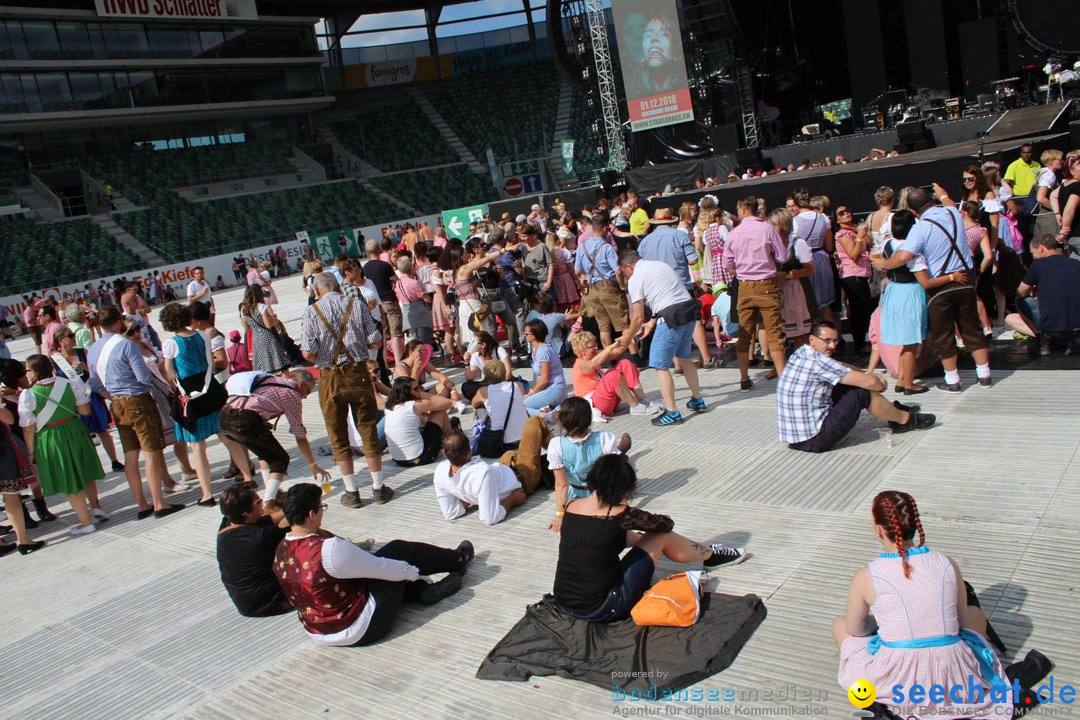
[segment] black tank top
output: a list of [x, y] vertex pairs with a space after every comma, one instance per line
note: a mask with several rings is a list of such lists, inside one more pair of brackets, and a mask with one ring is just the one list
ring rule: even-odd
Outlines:
[[[887, 275], [890, 281], [905, 284], [916, 283], [917, 280], [913, 272], [905, 264], [895, 269], [887, 271]], [[882, 256], [888, 259], [895, 253], [892, 247], [892, 240], [886, 242], [882, 250]]]
[[620, 574], [620, 555], [626, 545], [626, 532], [621, 526], [622, 514], [606, 517], [580, 515], [567, 512], [564, 516], [560, 534], [559, 555], [553, 590], [556, 602], [566, 610], [585, 613], [598, 607], [606, 598], [607, 594], [614, 585]]

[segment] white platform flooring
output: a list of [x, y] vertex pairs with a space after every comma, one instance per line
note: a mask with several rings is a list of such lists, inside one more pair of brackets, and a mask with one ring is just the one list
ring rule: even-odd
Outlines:
[[[191, 506], [167, 519], [138, 521], [121, 473], [109, 473], [101, 489], [114, 519], [89, 538], [68, 538], [73, 513], [59, 497], [50, 500], [60, 519], [32, 533], [50, 544], [31, 556], [0, 559], [8, 619], [0, 644], [4, 682], [1, 718], [483, 718], [606, 717], [631, 706], [596, 687], [556, 678], [536, 678], [523, 684], [480, 681], [473, 676], [485, 654], [523, 614], [524, 607], [551, 589], [558, 541], [546, 526], [554, 510], [550, 493], [541, 491], [499, 525], [484, 528], [473, 514], [451, 523], [441, 518], [430, 483], [431, 468], [404, 470], [387, 464], [387, 481], [398, 491], [392, 503], [349, 511], [332, 498], [325, 525], [353, 539], [401, 537], [452, 546], [469, 537], [479, 552], [460, 593], [435, 607], [406, 607], [389, 638], [371, 648], [313, 648], [293, 614], [269, 619], [242, 619], [220, 585], [213, 551], [220, 511], [195, 506], [196, 489], [178, 498]], [[1075, 571], [1080, 557], [1080, 437], [1077, 432], [1080, 373], [1030, 370], [998, 374], [992, 391], [970, 387], [959, 397], [927, 392], [919, 401], [940, 420], [931, 431], [897, 436], [891, 450], [876, 442], [878, 422], [866, 415], [841, 449], [819, 457], [797, 453], [776, 442], [773, 383], [760, 382], [750, 394], [739, 394], [736, 369], [701, 373], [709, 411], [676, 428], [654, 428], [644, 418], [618, 417], [604, 429], [632, 433], [642, 506], [674, 516], [678, 530], [696, 539], [748, 545], [754, 556], [743, 565], [713, 573], [708, 587], [732, 594], [756, 593], [764, 599], [770, 614], [731, 667], [698, 685], [744, 693], [793, 690], [804, 701], [688, 702], [661, 713], [691, 716], [753, 712], [789, 716], [778, 707], [794, 704], [817, 716], [848, 717], [853, 709], [835, 679], [837, 657], [828, 628], [842, 611], [850, 576], [877, 552], [868, 511], [873, 494], [888, 487], [911, 492], [919, 503], [929, 544], [955, 557], [1010, 651], [1008, 662], [1035, 647], [1055, 661], [1057, 683], [1080, 682], [1080, 604]], [[276, 282], [281, 316], [297, 339], [305, 300], [295, 276]], [[235, 329], [238, 289], [218, 294], [219, 329]], [[315, 445], [324, 444], [324, 426], [314, 396], [306, 401], [305, 418]], [[228, 464], [224, 448], [214, 441], [210, 454], [217, 478]], [[11, 342], [16, 357], [26, 357], [29, 340]], [[655, 378], [643, 375], [651, 397], [656, 395]], [[294, 471], [307, 470], [294, 451]], [[215, 494], [231, 482], [218, 480]]]

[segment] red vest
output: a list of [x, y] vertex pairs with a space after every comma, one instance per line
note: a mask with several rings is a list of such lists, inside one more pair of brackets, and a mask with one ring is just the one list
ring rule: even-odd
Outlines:
[[296, 540], [283, 539], [278, 545], [274, 560], [274, 572], [286, 596], [296, 608], [300, 621], [308, 632], [321, 635], [333, 634], [346, 629], [354, 623], [365, 607], [368, 599], [367, 581], [359, 578], [339, 579], [328, 574], [324, 568], [321, 559], [322, 546], [326, 538], [315, 535]]

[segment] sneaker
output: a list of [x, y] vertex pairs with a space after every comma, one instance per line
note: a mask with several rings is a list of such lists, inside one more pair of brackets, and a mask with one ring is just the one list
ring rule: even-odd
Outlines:
[[185, 471], [182, 471], [182, 482], [187, 483], [198, 483], [198, 477], [196, 473], [189, 473]]
[[646, 416], [654, 413], [660, 410], [660, 406], [643, 401], [631, 406], [629, 411], [632, 416]]
[[898, 434], [914, 430], [921, 430], [928, 429], [934, 425], [936, 421], [936, 416], [926, 413], [910, 412], [909, 422], [905, 423], [898, 423], [890, 422], [889, 425], [894, 433]]
[[191, 484], [187, 482], [177, 482], [171, 487], [165, 487], [163, 491], [167, 494], [171, 494], [175, 493], [184, 492], [191, 488]]
[[748, 378], [740, 381], [740, 392], [747, 393], [745, 392], [750, 392], [753, 387], [753, 382]]
[[114, 460], [111, 464], [112, 470], [120, 472], [124, 471], [125, 467], [123, 463], [119, 462], [118, 460]]
[[473, 410], [472, 406], [467, 404], [462, 401], [457, 402], [454, 407], [457, 409], [458, 413], [463, 415], [471, 413]]
[[988, 389], [992, 387], [992, 379], [989, 377], [985, 378], [977, 378], [978, 386], [984, 389]]
[[463, 579], [461, 574], [457, 572], [452, 572], [440, 581], [428, 584], [421, 592], [420, 600], [424, 604], [431, 605], [451, 596], [460, 590], [463, 583]]
[[362, 501], [359, 495], [359, 491], [344, 491], [341, 498], [341, 504], [346, 507], [351, 508], [358, 508], [362, 507]]
[[394, 490], [388, 486], [384, 485], [376, 489], [377, 488], [373, 488], [373, 499], [376, 504], [384, 504], [390, 500], [391, 500], [394, 494]]
[[702, 364], [701, 368], [705, 370], [711, 370], [715, 369], [719, 367], [719, 362], [716, 357], [710, 355], [709, 359]]
[[707, 559], [703, 561], [703, 565], [707, 568], [713, 568], [724, 566], [736, 565], [743, 562], [747, 559], [748, 555], [744, 547], [733, 547], [718, 543], [711, 545], [712, 555]]
[[92, 533], [96, 531], [95, 525], [91, 524], [84, 527], [76, 527], [69, 530], [69, 535], [74, 536], [78, 536], [87, 535]]
[[594, 424], [603, 424], [609, 422], [609, 418], [601, 413], [594, 409], [592, 414], [591, 421]]
[[91, 513], [92, 517], [97, 520], [102, 521], [108, 521], [111, 517], [109, 513], [100, 508], [92, 508]]
[[667, 411], [651, 421], [654, 426], [665, 426], [681, 424], [685, 421], [679, 411]]
[[943, 382], [935, 385], [935, 389], [940, 391], [952, 394], [957, 394], [962, 392], [962, 388], [961, 383], [951, 384]]
[[475, 550], [473, 545], [469, 540], [464, 540], [455, 548], [461, 557], [462, 566], [459, 572], [462, 576], [465, 574], [467, 566], [471, 563], [475, 555]]
[[695, 412], [702, 412], [706, 411], [707, 407], [703, 397], [698, 397], [696, 398], [692, 398], [686, 405], [687, 408]]

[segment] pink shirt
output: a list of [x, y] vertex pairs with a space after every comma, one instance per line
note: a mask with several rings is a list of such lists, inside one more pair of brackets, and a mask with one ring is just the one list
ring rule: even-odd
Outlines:
[[756, 281], [774, 277], [777, 271], [777, 265], [786, 260], [787, 251], [778, 233], [772, 225], [754, 216], [749, 216], [742, 219], [737, 227], [730, 232], [725, 243], [723, 258], [723, 267], [729, 272], [734, 271], [739, 280]]
[[858, 238], [856, 232], [846, 228], [841, 228], [835, 233], [836, 245], [836, 254], [840, 265], [839, 269], [841, 277], [872, 277], [872, 267], [868, 251], [864, 248], [857, 261], [853, 261], [843, 248], [840, 242], [840, 238], [849, 239], [853, 242]]

